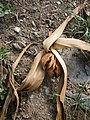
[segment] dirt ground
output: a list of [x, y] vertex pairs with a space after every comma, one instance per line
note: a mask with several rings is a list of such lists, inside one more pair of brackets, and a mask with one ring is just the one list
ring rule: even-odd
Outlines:
[[[16, 71], [17, 75], [16, 78], [19, 84], [21, 83], [21, 82], [25, 77], [30, 69], [32, 61], [34, 60], [34, 58], [38, 52], [42, 49], [42, 43], [44, 39], [48, 37], [48, 32], [51, 31], [53, 32], [62, 22], [66, 17], [67, 15], [67, 10], [70, 9], [72, 10], [74, 8], [82, 2], [82, 0], [72, 0], [72, 2], [68, 2], [67, 0], [15, 0], [11, 1], [11, 5], [12, 3], [14, 11], [16, 15], [17, 16], [11, 15], [5, 15], [4, 17], [0, 18], [0, 47], [4, 47], [8, 49], [9, 53], [9, 60], [12, 64], [25, 46], [30, 43], [35, 43], [26, 53], [21, 60], [18, 66]], [[76, 49], [67, 49], [59, 52], [61, 53], [61, 54], [66, 63], [68, 70], [68, 79], [66, 95], [65, 102], [65, 106], [66, 120], [90, 120], [90, 82], [89, 83], [85, 85], [86, 81], [90, 81], [90, 58], [90, 54], [86, 57], [84, 52]], [[18, 113], [16, 120], [55, 120], [56, 112], [56, 96], [54, 95], [56, 92], [58, 82], [54, 79], [50, 79], [46, 77], [43, 83], [38, 89], [31, 93], [30, 92], [26, 93], [22, 93], [20, 97], [20, 105]], [[84, 84], [85, 86], [85, 92], [84, 90], [81, 97], [85, 96], [84, 97], [89, 100], [88, 105], [86, 102], [86, 107], [75, 109], [76, 108], [72, 105], [76, 102], [74, 98], [76, 94]], [[8, 116], [7, 120], [11, 120], [12, 110], [9, 110]], [[16, 31], [16, 27], [17, 27], [21, 28], [19, 32]]]

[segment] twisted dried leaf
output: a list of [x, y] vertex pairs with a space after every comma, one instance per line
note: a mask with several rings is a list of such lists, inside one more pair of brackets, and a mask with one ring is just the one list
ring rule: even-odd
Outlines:
[[81, 40], [73, 38], [59, 38], [55, 43], [53, 46], [54, 49], [69, 48], [67, 47], [72, 48], [76, 48], [88, 51], [90, 51], [90, 44]]
[[58, 60], [57, 60], [54, 72], [55, 72], [55, 76], [58, 77], [62, 74], [62, 68]]
[[7, 85], [8, 83], [9, 90], [8, 94], [6, 98], [5, 103], [3, 107], [2, 113], [0, 119], [1, 120], [5, 120], [6, 118], [7, 112], [9, 105], [13, 99], [13, 97], [15, 97], [17, 102], [16, 101], [17, 105], [16, 103], [16, 109], [13, 116], [12, 117], [13, 120], [15, 120], [17, 113], [19, 105], [19, 97], [17, 91], [17, 87], [16, 89], [15, 85], [14, 81], [15, 83], [14, 77], [14, 73], [15, 69], [19, 62], [25, 51], [29, 48], [31, 44], [30, 44], [26, 46], [21, 53], [15, 62], [12, 66], [12, 69], [9, 75], [9, 79]]
[[55, 68], [56, 60], [54, 55], [51, 53], [47, 53], [42, 57], [41, 62], [43, 68], [50, 69], [52, 66], [53, 71]]
[[[48, 38], [44, 40], [43, 45], [44, 49], [47, 51], [49, 51], [50, 48], [53, 44], [62, 34], [65, 28], [68, 23], [68, 22], [75, 16], [71, 15], [69, 16], [68, 16], [64, 22], [49, 36], [51, 37], [48, 37]], [[76, 14], [78, 14], [80, 10], [84, 7], [84, 4], [81, 4], [72, 11]]]
[[60, 64], [56, 58], [53, 53], [47, 53], [42, 57], [41, 61], [42, 67], [45, 68], [45, 69], [47, 72], [50, 78], [51, 77], [56, 76], [56, 77], [60, 76], [60, 74], [62, 70], [61, 66], [60, 65]]
[[[54, 33], [43, 42], [43, 46], [44, 48], [48, 53], [50, 48], [52, 53], [48, 54], [45, 56], [46, 52], [44, 50], [39, 53], [35, 58], [33, 63], [31, 69], [26, 77], [19, 88], [17, 89], [15, 88], [14, 79], [14, 73], [15, 69], [19, 62], [22, 56], [27, 49], [31, 45], [26, 46], [26, 47], [21, 53], [14, 64], [13, 64], [12, 68], [12, 72], [10, 73], [9, 82], [9, 86], [11, 91], [10, 91], [12, 95], [8, 95], [6, 99], [5, 104], [3, 108], [3, 113], [0, 119], [1, 120], [5, 120], [5, 119], [7, 112], [8, 107], [12, 99], [13, 94], [16, 98], [17, 102], [16, 110], [15, 113], [13, 117], [13, 120], [15, 120], [16, 115], [18, 110], [19, 103], [19, 99], [17, 91], [19, 92], [24, 91], [32, 91], [39, 87], [41, 84], [44, 78], [45, 74], [45, 67], [47, 67], [48, 73], [49, 71], [51, 75], [56, 74], [56, 76], [60, 75], [61, 72], [61, 74], [58, 86], [58, 90], [57, 92], [61, 95], [57, 97], [57, 113], [56, 120], [63, 120], [65, 119], [64, 114], [64, 100], [66, 88], [67, 78], [67, 69], [65, 64], [63, 60], [59, 54], [55, 49], [60, 49], [64, 47], [64, 48], [71, 47], [76, 47], [81, 49], [90, 51], [90, 45], [86, 43], [76, 39], [72, 39], [70, 42], [71, 38], [60, 38], [60, 37], [64, 30], [67, 24], [73, 17], [72, 15], [70, 16], [68, 16], [64, 22], [56, 29]], [[76, 14], [82, 9], [84, 4], [81, 4], [76, 8], [72, 11]], [[43, 57], [43, 62], [42, 60]]]
[[63, 71], [61, 77], [59, 81], [58, 88], [57, 92], [60, 96], [57, 97], [57, 113], [56, 120], [65, 120], [64, 111], [64, 99], [66, 90], [67, 80], [67, 68], [65, 64], [65, 63], [57, 51], [53, 49], [51, 49], [52, 53], [55, 55], [62, 67]]
[[20, 87], [21, 88], [18, 88], [19, 93], [21, 91], [29, 91], [27, 90], [32, 91], [34, 90], [40, 86], [44, 78], [45, 74], [45, 73], [41, 65], [41, 59], [44, 54], [44, 51], [42, 51], [39, 53], [38, 54], [35, 58], [33, 63], [31, 69], [26, 77], [22, 83]]

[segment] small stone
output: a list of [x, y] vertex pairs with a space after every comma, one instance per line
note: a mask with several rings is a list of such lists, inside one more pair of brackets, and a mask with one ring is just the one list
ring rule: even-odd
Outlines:
[[20, 22], [23, 22], [23, 19], [19, 19]]
[[25, 100], [23, 103], [24, 106], [25, 102]]
[[29, 16], [25, 17], [28, 19], [29, 19]]
[[23, 9], [23, 13], [26, 13], [26, 9]]
[[59, 1], [55, 2], [59, 5], [62, 3]]
[[66, 18], [68, 16], [66, 12], [65, 14]]
[[56, 80], [52, 78], [51, 80], [54, 84], [55, 81]]
[[26, 18], [23, 18], [23, 21], [26, 21]]
[[15, 36], [16, 33], [13, 31], [11, 33], [10, 31], [10, 36]]
[[22, 28], [16, 27], [14, 29], [15, 32], [19, 33], [21, 29]]
[[33, 6], [32, 10], [33, 8], [33, 11], [35, 11], [37, 10], [37, 7]]
[[33, 34], [38, 37], [39, 37], [38, 33], [35, 31]]
[[50, 94], [49, 93], [49, 88], [45, 86], [43, 87], [45, 90], [46, 95]]
[[22, 49], [19, 45], [18, 43], [13, 43], [13, 47], [18, 50], [21, 50]]
[[73, 5], [76, 6], [76, 2], [74, 2]]
[[30, 33], [30, 38], [31, 40], [35, 40], [34, 36], [31, 34]]
[[35, 28], [32, 28], [33, 31], [35, 31]]
[[34, 97], [33, 93], [30, 97], [30, 99], [33, 99]]
[[36, 27], [36, 25], [34, 21], [32, 21], [32, 26], [35, 27]]

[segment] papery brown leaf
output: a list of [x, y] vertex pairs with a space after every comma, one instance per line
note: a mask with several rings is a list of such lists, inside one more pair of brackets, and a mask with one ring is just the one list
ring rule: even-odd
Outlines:
[[8, 107], [11, 101], [11, 94], [8, 94], [7, 96], [4, 104], [2, 113], [0, 117], [0, 120], [5, 120], [6, 118]]
[[46, 70], [49, 77], [52, 78], [54, 75], [54, 70], [52, 66], [51, 68], [50, 68]]
[[0, 120], [5, 120], [6, 118], [7, 112], [9, 105], [11, 102], [13, 98], [11, 97], [15, 97], [17, 102], [16, 105], [16, 109], [13, 116], [12, 117], [13, 120], [15, 120], [17, 113], [19, 105], [19, 97], [17, 91], [16, 87], [15, 89], [15, 85], [14, 81], [15, 83], [14, 77], [14, 73], [15, 69], [19, 62], [24, 53], [31, 45], [32, 44], [30, 44], [26, 46], [21, 53], [15, 62], [12, 66], [12, 69], [9, 75], [8, 86], [9, 87], [9, 91], [4, 104], [1, 116], [0, 115]]
[[54, 75], [55, 64], [56, 64], [54, 59], [54, 55], [51, 53], [46, 53], [41, 59], [41, 63], [42, 67], [46, 70], [49, 76], [49, 77], [53, 77]]
[[52, 55], [50, 59], [50, 63], [49, 61], [47, 68], [48, 69], [52, 67], [53, 71], [55, 69], [56, 61], [56, 60], [55, 56], [51, 53]]
[[46, 53], [41, 59], [41, 63], [43, 66], [42, 65], [43, 69], [45, 69], [48, 63], [49, 63], [52, 56], [52, 54], [50, 53]]
[[[52, 67], [53, 69], [55, 69], [55, 65], [56, 65], [56, 59], [55, 56], [52, 53], [47, 53], [42, 57], [42, 59], [41, 59], [41, 64], [42, 64], [43, 68], [46, 68], [47, 67], [47, 69], [51, 68]], [[53, 67], [52, 66], [53, 66]]]
[[22, 51], [12, 66], [14, 68], [12, 69], [14, 73], [16, 67], [21, 59], [23, 55], [29, 47], [33, 45], [34, 44], [28, 44]]
[[84, 41], [78, 39], [72, 38], [59, 38], [55, 43], [53, 46], [54, 50], [55, 49], [69, 48], [67, 47], [71, 48], [76, 48], [84, 50], [90, 51], [90, 44]]
[[47, 53], [42, 57], [41, 61], [42, 67], [45, 68], [45, 69], [47, 72], [50, 78], [51, 77], [56, 76], [56, 77], [60, 76], [61, 68], [60, 64], [56, 58], [53, 53]]
[[15, 89], [14, 81], [13, 72], [11, 72], [9, 76], [8, 87], [9, 87], [9, 91], [4, 104], [2, 112], [0, 119], [1, 120], [5, 120], [6, 118], [7, 112], [9, 105], [12, 100], [12, 96], [15, 96], [17, 104], [16, 105], [16, 109], [14, 115], [12, 117], [13, 120], [15, 120], [18, 109], [19, 105], [19, 97], [17, 91], [16, 87]]
[[[68, 22], [75, 16], [71, 15], [69, 16], [68, 16], [64, 22], [51, 34], [48, 38], [44, 40], [43, 45], [43, 46], [46, 51], [50, 51], [49, 50], [52, 45], [62, 34], [65, 28], [68, 23]], [[81, 4], [73, 10], [73, 13], [78, 14], [80, 10], [84, 7], [84, 4]]]
[[[53, 53], [61, 65], [63, 72], [62, 70], [61, 78], [59, 82], [58, 90], [58, 94], [59, 94], [61, 95], [57, 97], [57, 113], [56, 120], [64, 120], [65, 116], [64, 118], [64, 100], [66, 88], [67, 80], [67, 69], [65, 64], [63, 60], [57, 51], [52, 48], [52, 44], [54, 44], [59, 38], [63, 32], [67, 24], [73, 17], [72, 15], [70, 16], [68, 16], [64, 22], [56, 29], [54, 33], [43, 42], [43, 46], [46, 52], [47, 50], [47, 53], [50, 49], [51, 48], [52, 53]], [[39, 75], [39, 77], [43, 79], [44, 75], [44, 70], [42, 74], [42, 68], [43, 68], [42, 66], [44, 66], [45, 69], [46, 65], [49, 65], [49, 68], [51, 72], [49, 73], [53, 74], [53, 70], [52, 72], [50, 68], [53, 68], [52, 62], [53, 63], [55, 62], [53, 58], [52, 61], [50, 61], [51, 59], [49, 56], [48, 59], [43, 59], [46, 61], [41, 62], [40, 60], [44, 54], [43, 53], [40, 57], [40, 59], [38, 58], [37, 60], [39, 61], [37, 62], [35, 57], [35, 59], [34, 64], [33, 64], [31, 69], [28, 75], [23, 82], [20, 88], [20, 90], [29, 90], [31, 91], [37, 88], [41, 84], [43, 80], [40, 80], [36, 77]], [[72, 11], [76, 14], [78, 14], [79, 11], [83, 8], [83, 4], [80, 5]], [[58, 72], [58, 66], [57, 68], [58, 64], [56, 67], [56, 68]], [[38, 75], [38, 70], [40, 70], [40, 75], [39, 73]], [[43, 64], [41, 67], [41, 63], [43, 63]], [[48, 63], [51, 62], [50, 64]], [[42, 77], [40, 76], [43, 75]], [[35, 77], [34, 75], [35, 73]], [[41, 68], [38, 68], [39, 67]]]
[[27, 90], [32, 91], [34, 90], [40, 86], [44, 78], [45, 74], [45, 73], [41, 65], [41, 59], [44, 54], [44, 51], [42, 51], [39, 53], [38, 54], [35, 58], [33, 63], [31, 67], [31, 69], [26, 77], [23, 81], [20, 87], [21, 88], [18, 88], [19, 93], [21, 91], [29, 91]]
[[58, 77], [62, 74], [62, 68], [58, 60], [56, 60], [56, 64], [54, 72], [55, 72], [55, 76]]
[[67, 81], [67, 68], [63, 60], [57, 51], [53, 49], [51, 49], [52, 53], [54, 54], [61, 65], [61, 66], [63, 70], [61, 77], [59, 81], [58, 88], [57, 92], [60, 96], [57, 97], [57, 113], [56, 120], [65, 120], [64, 117], [65, 119], [64, 112], [64, 101], [66, 89]]
[[[39, 87], [41, 84], [44, 78], [45, 74], [45, 67], [47, 67], [48, 73], [51, 75], [56, 74], [56, 76], [59, 76], [60, 74], [60, 81], [59, 79], [58, 89], [57, 91], [60, 96], [57, 96], [57, 113], [56, 120], [65, 120], [64, 113], [64, 100], [66, 88], [67, 80], [67, 69], [65, 64], [63, 60], [57, 51], [52, 48], [54, 48], [58, 49], [57, 45], [59, 48], [68, 47], [76, 47], [81, 49], [90, 51], [90, 45], [83, 42], [79, 41], [75, 39], [72, 39], [72, 41], [69, 40], [72, 38], [65, 39], [67, 38], [60, 38], [65, 28], [68, 23], [73, 17], [73, 15], [71, 15], [66, 18], [66, 20], [55, 30], [56, 31], [49, 36], [43, 43], [43, 48], [44, 46], [45, 52], [43, 49], [37, 56], [36, 56], [32, 65], [31, 69], [26, 77], [23, 81], [20, 87], [18, 87], [18, 90], [15, 86], [14, 73], [15, 69], [24, 53], [30, 46], [31, 45], [26, 46], [26, 47], [21, 53], [15, 62], [12, 67], [12, 70], [9, 77], [9, 81], [8, 85], [10, 89], [10, 90], [7, 96], [3, 109], [2, 114], [0, 118], [0, 120], [5, 120], [8, 108], [13, 96], [16, 98], [17, 103], [15, 112], [13, 116], [13, 120], [15, 120], [19, 105], [19, 101], [18, 92], [25, 91], [32, 91]], [[76, 14], [83, 8], [84, 4], [81, 4], [72, 11]], [[49, 54], [47, 53], [47, 55], [44, 59], [43, 57], [43, 61], [41, 60], [42, 58], [46, 53], [45, 51], [49, 51], [50, 49], [52, 53]], [[57, 61], [58, 59], [59, 63]]]

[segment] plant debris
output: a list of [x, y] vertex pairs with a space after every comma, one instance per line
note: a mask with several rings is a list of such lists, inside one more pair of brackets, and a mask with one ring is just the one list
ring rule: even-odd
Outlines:
[[[58, 94], [57, 99], [57, 111], [56, 120], [65, 120], [64, 103], [65, 94], [66, 90], [67, 80], [67, 69], [66, 65], [64, 61], [60, 55], [57, 51], [57, 49], [68, 48], [68, 47], [72, 48], [73, 47], [88, 51], [90, 52], [90, 44], [74, 38], [61, 38], [61, 36], [65, 28], [68, 23], [68, 22], [75, 16], [71, 15], [66, 18], [66, 19], [55, 31], [55, 32], [51, 34], [48, 38], [44, 40], [43, 45], [43, 47], [44, 49], [38, 53], [34, 60], [34, 61], [28, 74], [24, 80], [22, 82], [20, 86], [17, 86], [19, 85], [15, 83], [14, 73], [17, 66], [21, 58], [25, 52], [31, 45], [32, 44], [27, 45], [23, 50], [15, 62], [12, 66], [12, 69], [9, 75], [8, 85], [9, 89], [9, 91], [5, 101], [0, 119], [1, 120], [5, 120], [6, 118], [7, 112], [10, 102], [16, 100], [16, 109], [13, 115], [12, 114], [12, 119], [15, 120], [18, 111], [19, 103], [19, 93], [23, 91], [32, 91], [38, 88], [41, 84], [42, 83], [45, 76], [45, 72], [47, 71], [49, 76], [51, 77], [54, 75], [59, 78], [57, 93]], [[76, 14], [78, 14], [79, 11], [84, 8], [84, 4], [81, 4], [72, 11]]]

